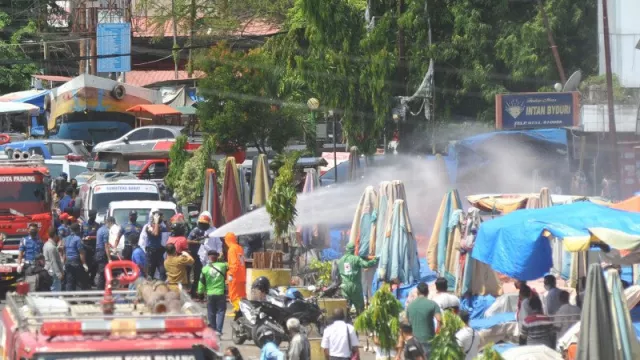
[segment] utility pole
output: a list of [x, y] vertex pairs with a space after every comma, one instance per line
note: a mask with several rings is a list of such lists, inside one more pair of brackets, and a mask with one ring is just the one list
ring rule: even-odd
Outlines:
[[174, 60], [174, 74], [176, 81], [179, 77], [178, 66], [179, 55], [177, 39], [177, 30], [176, 13], [175, 0], [171, 0], [172, 21], [173, 29], [173, 50], [172, 52]]
[[607, 0], [602, 0], [603, 16], [603, 28], [604, 44], [605, 62], [607, 91], [607, 97], [609, 124], [609, 133], [611, 144], [611, 151], [613, 170], [613, 179], [616, 183], [618, 192], [618, 196], [621, 196], [622, 185], [620, 180], [621, 174], [619, 154], [617, 140], [614, 105], [612, 74], [611, 65], [610, 42]]
[[[397, 70], [398, 92], [401, 96], [407, 92], [407, 84], [405, 80], [406, 75], [405, 54], [405, 34], [404, 30], [398, 22], [398, 32], [397, 36], [398, 48], [398, 68]], [[399, 19], [402, 15], [404, 11], [404, 0], [398, 0], [397, 10], [398, 12], [397, 18]]]
[[43, 55], [44, 63], [42, 71], [43, 69], [44, 74], [48, 74], [50, 73], [49, 68], [49, 47], [47, 42], [43, 42]]
[[543, 0], [538, 0], [539, 6], [545, 27], [547, 31], [548, 39], [555, 61], [557, 68], [559, 73], [560, 79], [563, 85], [566, 84], [566, 77], [559, 54], [551, 29], [546, 12], [544, 8]]
[[190, 21], [189, 27], [190, 25], [189, 41], [188, 64], [188, 78], [192, 78], [193, 70], [193, 45], [194, 47], [193, 41], [195, 33], [196, 8], [196, 0], [191, 0], [190, 17]]

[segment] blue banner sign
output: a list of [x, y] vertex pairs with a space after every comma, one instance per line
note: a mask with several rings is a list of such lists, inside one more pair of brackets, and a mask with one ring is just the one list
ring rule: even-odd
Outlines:
[[496, 95], [496, 129], [521, 129], [552, 128], [571, 127], [578, 126], [580, 121], [580, 96], [579, 92], [565, 92], [561, 93], [526, 93], [500, 94]]
[[[101, 73], [116, 72], [127, 72], [131, 71], [131, 23], [102, 23], [98, 24], [96, 36], [97, 38], [97, 71]], [[112, 55], [126, 54], [128, 56], [112, 56]]]

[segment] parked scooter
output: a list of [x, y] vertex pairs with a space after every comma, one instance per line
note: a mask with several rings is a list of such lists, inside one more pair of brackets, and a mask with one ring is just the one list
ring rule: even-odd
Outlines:
[[306, 332], [317, 331], [321, 335], [325, 325], [325, 317], [317, 302], [317, 297], [324, 296], [325, 292], [318, 293], [318, 295], [306, 300], [302, 297], [301, 293], [295, 289], [289, 289], [285, 295], [278, 294], [271, 289], [268, 279], [261, 277], [254, 282], [251, 290], [256, 290], [262, 295], [260, 300], [251, 300], [243, 299], [240, 303], [240, 309], [236, 314], [232, 328], [232, 339], [235, 344], [240, 345], [250, 338], [256, 346], [261, 347], [260, 339], [263, 332], [270, 330], [275, 334], [277, 344], [291, 339], [286, 326], [286, 322], [291, 318], [297, 318]]

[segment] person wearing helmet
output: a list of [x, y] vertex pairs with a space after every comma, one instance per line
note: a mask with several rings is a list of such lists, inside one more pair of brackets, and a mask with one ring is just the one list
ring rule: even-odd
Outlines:
[[267, 295], [271, 287], [269, 279], [265, 276], [261, 276], [254, 280], [251, 288], [253, 292], [257, 297], [256, 301], [265, 301]]
[[234, 313], [239, 310], [239, 306], [240, 300], [246, 296], [246, 271], [243, 248], [238, 244], [236, 236], [234, 233], [227, 233], [224, 239], [228, 249], [227, 255], [229, 267], [228, 275], [227, 278], [229, 286], [229, 300], [233, 306], [233, 311]]
[[[214, 231], [214, 230], [211, 224], [211, 217], [207, 211], [204, 211], [198, 216], [197, 225], [194, 229], [192, 229], [187, 238], [188, 248], [190, 253], [195, 260], [194, 264], [189, 271], [193, 271], [193, 277], [194, 281], [198, 281], [195, 279], [200, 279], [203, 263], [199, 256], [199, 251], [201, 246], [210, 233]], [[196, 298], [197, 292], [197, 287], [192, 287], [191, 292], [192, 298]]]
[[171, 224], [171, 234], [167, 241], [167, 245], [172, 244], [176, 247], [176, 252], [181, 253], [188, 250], [188, 244], [187, 242], [185, 225], [180, 222], [175, 222]]
[[362, 285], [361, 269], [371, 267], [377, 264], [379, 258], [375, 258], [367, 261], [354, 254], [355, 252], [355, 245], [352, 243], [347, 244], [345, 254], [338, 261], [338, 268], [341, 280], [341, 288], [343, 296], [353, 305], [355, 306], [357, 313], [361, 313], [364, 309], [364, 299]]
[[275, 343], [275, 335], [273, 331], [269, 329], [264, 331], [260, 335], [259, 333], [258, 341], [262, 346], [261, 351], [260, 360], [285, 360], [284, 354]]
[[[142, 228], [137, 221], [138, 213], [134, 210], [129, 211], [129, 221], [123, 226], [121, 226], [120, 230], [114, 245], [114, 249], [118, 249], [118, 245], [120, 244], [120, 241], [125, 241], [125, 245], [122, 253], [131, 254], [133, 248], [132, 244], [128, 244], [125, 240], [128, 239], [130, 234], [137, 234], [136, 238], [140, 236]], [[131, 258], [124, 257], [128, 260]]]

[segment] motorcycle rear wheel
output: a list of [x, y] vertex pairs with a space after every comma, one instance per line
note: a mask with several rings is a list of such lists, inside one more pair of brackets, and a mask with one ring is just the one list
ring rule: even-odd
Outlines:
[[[257, 347], [262, 348], [264, 344], [259, 341], [259, 335], [263, 332], [269, 330], [270, 330], [268, 326], [264, 325], [258, 325], [253, 328], [252, 335], [252, 339], [254, 343]], [[281, 337], [276, 335], [275, 340], [275, 344], [279, 347], [282, 341]]]
[[[236, 325], [237, 324], [233, 324], [232, 327], [232, 342], [236, 345], [243, 345], [247, 339], [245, 335], [240, 333], [240, 331], [236, 329]], [[237, 325], [237, 326], [241, 326], [239, 325]]]

